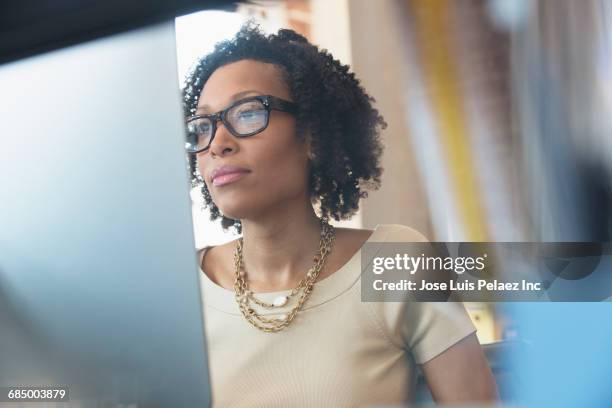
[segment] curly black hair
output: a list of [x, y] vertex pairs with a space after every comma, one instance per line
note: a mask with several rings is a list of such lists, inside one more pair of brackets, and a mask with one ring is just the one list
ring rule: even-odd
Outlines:
[[[368, 197], [366, 190], [379, 189], [382, 170], [379, 163], [383, 148], [379, 131], [387, 126], [384, 120], [372, 104], [376, 101], [367, 94], [347, 65], [343, 65], [328, 52], [313, 45], [304, 37], [292, 30], [282, 29], [276, 34], [266, 35], [250, 21], [231, 39], [218, 43], [213, 52], [199, 60], [186, 79], [183, 91], [183, 109], [186, 117], [194, 115], [197, 108], [199, 96], [207, 80], [216, 69], [230, 63], [247, 59], [273, 64], [281, 69], [292, 98], [298, 108], [296, 119], [297, 138], [310, 134], [312, 159], [309, 186], [312, 204], [320, 203], [321, 216], [337, 220], [350, 218], [357, 210], [360, 198]], [[206, 207], [210, 209], [211, 221], [220, 218], [224, 229], [233, 226], [240, 234], [241, 222], [223, 216], [215, 204], [198, 170], [195, 154], [190, 154], [188, 158], [192, 187], [201, 187]]]

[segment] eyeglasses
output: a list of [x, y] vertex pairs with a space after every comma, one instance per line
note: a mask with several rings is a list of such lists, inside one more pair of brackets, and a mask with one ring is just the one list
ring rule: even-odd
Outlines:
[[295, 114], [297, 110], [295, 103], [269, 95], [250, 97], [236, 101], [232, 105], [221, 111], [214, 114], [193, 116], [187, 119], [186, 125], [187, 129], [187, 138], [185, 146], [188, 153], [197, 153], [208, 150], [216, 134], [217, 122], [221, 121], [232, 135], [238, 138], [250, 137], [265, 130], [269, 123], [270, 113], [272, 109]]

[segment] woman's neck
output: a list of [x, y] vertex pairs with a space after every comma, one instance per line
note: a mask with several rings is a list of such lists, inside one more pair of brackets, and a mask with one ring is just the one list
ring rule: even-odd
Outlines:
[[311, 205], [304, 206], [285, 206], [281, 209], [271, 212], [269, 216], [261, 216], [254, 220], [242, 220], [243, 244], [243, 264], [247, 273], [249, 284], [254, 291], [269, 291], [289, 289], [295, 286], [313, 264], [313, 258], [319, 247], [321, 232], [320, 222]]

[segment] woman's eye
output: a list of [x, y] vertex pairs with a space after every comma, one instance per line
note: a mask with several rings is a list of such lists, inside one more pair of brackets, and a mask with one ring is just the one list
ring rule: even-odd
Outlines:
[[196, 132], [198, 134], [205, 134], [209, 133], [211, 128], [210, 124], [202, 124], [197, 127]]
[[262, 114], [262, 110], [253, 109], [252, 110], [248, 110], [240, 112], [239, 114], [239, 118], [242, 119], [253, 119], [258, 117]]

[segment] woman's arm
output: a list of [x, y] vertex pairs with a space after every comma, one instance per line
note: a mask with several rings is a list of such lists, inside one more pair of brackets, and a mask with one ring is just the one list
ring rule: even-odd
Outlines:
[[475, 333], [461, 340], [439, 355], [424, 363], [421, 367], [435, 401], [439, 403], [473, 402], [478, 401], [495, 402], [499, 400], [497, 386], [487, 361]]

